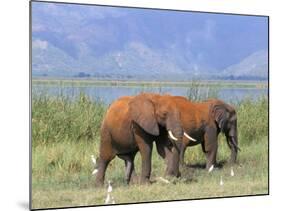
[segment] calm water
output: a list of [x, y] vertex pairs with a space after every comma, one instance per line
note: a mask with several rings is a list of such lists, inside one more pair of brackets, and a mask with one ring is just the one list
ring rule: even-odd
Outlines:
[[[71, 99], [73, 99], [80, 95], [81, 92], [86, 94], [93, 100], [99, 100], [107, 104], [109, 104], [113, 101], [122, 96], [129, 95], [134, 95], [139, 93], [143, 91], [159, 93], [167, 93], [175, 95], [186, 96], [190, 97], [190, 88], [186, 87], [147, 87], [149, 88], [141, 87], [137, 87], [99, 86], [88, 86], [84, 87], [78, 86], [62, 86], [64, 87], [56, 86], [50, 86], [39, 84], [35, 84], [32, 88], [33, 95], [40, 94], [45, 94], [53, 96], [57, 96], [61, 95], [69, 97]], [[267, 95], [268, 89], [266, 88], [228, 88], [214, 89], [200, 88], [199, 93], [203, 98], [214, 97], [214, 96], [223, 100], [227, 102], [236, 102], [241, 100], [244, 98], [258, 99], [260, 96]]]

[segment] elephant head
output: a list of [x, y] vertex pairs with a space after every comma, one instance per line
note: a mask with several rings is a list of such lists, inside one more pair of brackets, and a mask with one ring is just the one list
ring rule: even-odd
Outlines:
[[230, 147], [231, 151], [231, 162], [236, 162], [237, 157], [237, 153], [239, 149], [238, 144], [237, 123], [237, 115], [235, 109], [231, 106], [221, 101], [217, 100], [216, 101], [212, 106], [212, 116], [217, 126], [219, 131], [225, 134], [228, 146]]
[[143, 93], [138, 95], [131, 100], [129, 104], [129, 111], [131, 115], [133, 121], [139, 125], [144, 131], [154, 136], [158, 136], [160, 133], [159, 126], [165, 127], [168, 132], [169, 138], [173, 141], [178, 141], [182, 139], [183, 134], [183, 130], [180, 123], [180, 114], [174, 101], [173, 101], [171, 96], [167, 95], [161, 95], [155, 94]]

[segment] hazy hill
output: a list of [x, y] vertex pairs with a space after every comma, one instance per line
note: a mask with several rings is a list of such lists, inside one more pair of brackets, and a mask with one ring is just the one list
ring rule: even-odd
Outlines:
[[249, 55], [267, 48], [267, 20], [262, 17], [223, 15], [200, 13], [172, 12], [153, 10], [72, 5], [32, 2], [32, 61], [33, 75], [64, 76], [76, 76], [81, 72], [100, 77], [133, 77], [151, 79], [188, 79], [192, 77], [210, 77], [221, 75], [221, 71], [227, 69], [230, 65], [239, 63]]
[[262, 50], [252, 54], [245, 58], [240, 62], [236, 64], [230, 66], [223, 71], [223, 75], [237, 77], [235, 78], [241, 77], [239, 78], [248, 77], [253, 77], [268, 78], [268, 54], [267, 50]]

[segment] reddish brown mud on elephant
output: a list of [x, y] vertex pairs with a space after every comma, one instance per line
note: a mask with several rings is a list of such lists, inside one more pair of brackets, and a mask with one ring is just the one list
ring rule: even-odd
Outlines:
[[[134, 175], [134, 159], [137, 152], [140, 151], [142, 163], [141, 177], [140, 179], [142, 183], [149, 182], [151, 171], [151, 157], [153, 141], [157, 140], [161, 133], [168, 133], [170, 137], [170, 141], [158, 142], [158, 147], [163, 153], [161, 156], [167, 159], [179, 159], [179, 154], [179, 150], [174, 150], [176, 144], [170, 144], [177, 141], [181, 141], [183, 136], [183, 131], [180, 122], [180, 114], [176, 105], [171, 99], [173, 98], [168, 95], [161, 95], [149, 93], [144, 93], [131, 97], [122, 97], [115, 101], [109, 108], [104, 118], [101, 129], [100, 156], [99, 155], [98, 172], [96, 178], [96, 184], [99, 185], [103, 184], [106, 170], [109, 163], [116, 155], [125, 161], [126, 173], [126, 180], [129, 184], [132, 175]], [[175, 176], [179, 175], [178, 165], [167, 168], [167, 173]], [[171, 154], [178, 154], [178, 155], [171, 156]], [[178, 160], [173, 163], [179, 163]]]
[[187, 147], [196, 145], [201, 144], [203, 152], [205, 153], [207, 161], [206, 168], [209, 169], [216, 163], [216, 158], [218, 146], [218, 134], [221, 132], [225, 134], [228, 146], [231, 150], [231, 155], [230, 162], [235, 164], [237, 157], [238, 149], [237, 121], [237, 116], [234, 108], [231, 106], [220, 100], [215, 99], [211, 99], [203, 102], [192, 102], [185, 98], [179, 96], [175, 96], [175, 101], [181, 113], [181, 123], [184, 130], [184, 136], [180, 151], [180, 162], [184, 165], [184, 154]]

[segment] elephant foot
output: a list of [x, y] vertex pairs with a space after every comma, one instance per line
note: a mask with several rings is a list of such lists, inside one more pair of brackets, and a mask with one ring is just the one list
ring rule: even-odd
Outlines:
[[138, 184], [140, 179], [139, 176], [135, 175], [132, 175], [132, 176], [129, 183], [127, 184]]
[[184, 162], [182, 162], [181, 164], [180, 162], [180, 167], [185, 168], [189, 165], [188, 164]]
[[141, 178], [140, 183], [142, 185], [148, 185], [152, 184], [152, 183], [149, 178]]
[[97, 188], [99, 188], [103, 187], [104, 183], [103, 181], [96, 181], [94, 186]]
[[181, 172], [176, 172], [178, 173], [169, 173], [165, 174], [165, 176], [170, 177], [174, 177], [178, 178], [181, 177]]
[[181, 172], [179, 171], [171, 170], [167, 170], [165, 174], [165, 176], [173, 177], [177, 177], [177, 178], [181, 176]]
[[230, 159], [228, 162], [229, 165], [234, 166], [238, 166], [239, 164], [237, 160]]
[[206, 168], [206, 169], [209, 173], [213, 171], [215, 167], [215, 164], [209, 164], [211, 165], [207, 165]]

